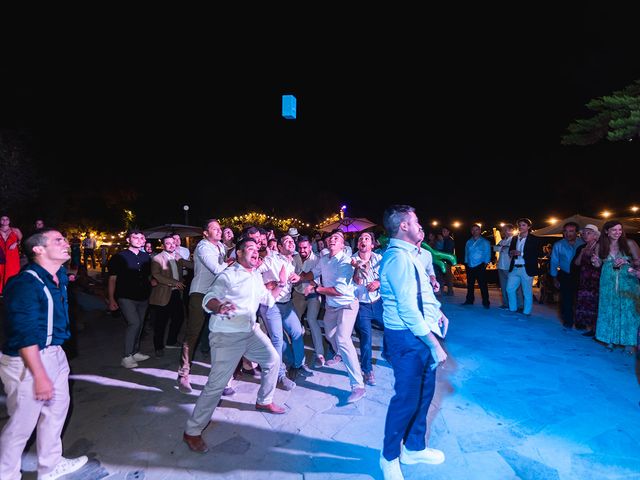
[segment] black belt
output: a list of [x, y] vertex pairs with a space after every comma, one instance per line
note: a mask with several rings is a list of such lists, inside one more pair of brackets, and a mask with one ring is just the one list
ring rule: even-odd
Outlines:
[[277, 304], [287, 304], [290, 302], [274, 302]]
[[520, 268], [525, 267], [525, 265], [514, 265], [515, 268]]

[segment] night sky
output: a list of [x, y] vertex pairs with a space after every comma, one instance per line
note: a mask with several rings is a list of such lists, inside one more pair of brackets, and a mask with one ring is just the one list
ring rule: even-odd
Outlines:
[[[191, 224], [210, 216], [242, 213], [252, 208], [282, 216], [296, 215], [311, 222], [347, 203], [347, 214], [380, 221], [383, 209], [391, 203], [412, 203], [423, 220], [499, 221], [528, 215], [540, 224], [550, 215], [595, 214], [606, 206], [625, 216], [623, 209], [638, 200], [632, 170], [640, 152], [637, 142], [606, 143], [588, 147], [561, 147], [559, 138], [572, 119], [586, 115], [585, 102], [621, 89], [640, 76], [634, 15], [608, 7], [584, 7], [574, 10], [502, 10], [484, 5], [474, 10], [461, 6], [421, 13], [409, 11], [271, 12], [279, 21], [256, 20], [219, 16], [209, 23], [192, 11], [192, 18], [171, 20], [171, 11], [162, 22], [144, 21], [139, 17], [99, 26], [88, 22], [46, 37], [36, 27], [3, 41], [6, 56], [0, 68], [2, 96], [0, 126], [27, 132], [38, 174], [49, 183], [32, 207], [46, 217], [51, 193], [75, 205], [74, 209], [58, 208], [50, 215], [60, 222], [68, 211], [88, 216], [105, 214], [104, 192], [128, 197], [141, 225], [184, 221], [182, 205], [189, 203]], [[298, 97], [298, 120], [281, 118], [281, 95], [289, 93]]]

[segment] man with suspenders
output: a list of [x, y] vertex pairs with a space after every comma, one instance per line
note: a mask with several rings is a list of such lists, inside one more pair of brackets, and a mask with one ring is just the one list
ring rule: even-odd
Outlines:
[[86, 456], [71, 459], [63, 458], [61, 435], [70, 403], [68, 378], [69, 366], [61, 344], [70, 337], [67, 292], [68, 277], [62, 265], [70, 259], [69, 244], [59, 231], [45, 227], [25, 240], [25, 251], [31, 260], [28, 266], [8, 283], [4, 292], [6, 342], [0, 360], [0, 376], [7, 396], [6, 401], [9, 418], [0, 435], [0, 478], [4, 480], [20, 479], [21, 457], [26, 444], [35, 428], [37, 432], [38, 476], [39, 480], [52, 480], [80, 469], [88, 460]]

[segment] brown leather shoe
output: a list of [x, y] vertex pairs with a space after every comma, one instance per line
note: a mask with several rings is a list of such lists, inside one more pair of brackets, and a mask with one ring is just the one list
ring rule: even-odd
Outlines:
[[184, 441], [192, 451], [199, 453], [205, 453], [209, 450], [201, 435], [192, 436], [185, 433], [184, 432], [183, 437]]
[[255, 407], [257, 411], [262, 411], [267, 413], [278, 414], [284, 414], [286, 411], [286, 409], [272, 402], [273, 403], [267, 404], [260, 404], [256, 403]]

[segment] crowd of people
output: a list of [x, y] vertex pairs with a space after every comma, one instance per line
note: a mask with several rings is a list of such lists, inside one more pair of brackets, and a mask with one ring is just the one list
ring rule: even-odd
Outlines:
[[[176, 234], [161, 238], [161, 251], [156, 252], [142, 230], [130, 229], [126, 235], [128, 247], [109, 258], [105, 291], [107, 309], [121, 314], [126, 323], [121, 366], [130, 370], [152, 356], [165, 356], [165, 349], [176, 349], [176, 385], [181, 393], [192, 392], [190, 375], [194, 354], [203, 337], [212, 357], [209, 377], [186, 424], [182, 438], [192, 451], [204, 454], [209, 449], [201, 435], [223, 395], [234, 395], [234, 382], [246, 374], [260, 379], [255, 410], [278, 415], [287, 413], [287, 407], [274, 403], [274, 389], [293, 390], [299, 377], [312, 377], [318, 369], [344, 364], [350, 389], [346, 403], [359, 402], [376, 383], [372, 349], [372, 328], [384, 329], [384, 357], [394, 370], [395, 394], [389, 404], [380, 463], [385, 479], [403, 478], [399, 463], [442, 463], [445, 454], [426, 445], [426, 417], [435, 388], [436, 369], [448, 358], [439, 341], [445, 337], [450, 322], [440, 308], [441, 280], [448, 288], [446, 294], [453, 294], [449, 270], [436, 274], [431, 251], [454, 251], [450, 233], [429, 240], [433, 250], [423, 248], [425, 233], [412, 207], [397, 204], [385, 210], [383, 219], [389, 242], [381, 252], [373, 232], [361, 232], [352, 246], [340, 230], [308, 238], [293, 228], [279, 235], [251, 225], [238, 234], [211, 218], [202, 225], [202, 238], [191, 252]], [[38, 429], [38, 478], [53, 479], [81, 468], [88, 458], [62, 458], [61, 432], [69, 405], [67, 358], [61, 346], [71, 338], [67, 268], [74, 265], [74, 246], [57, 230], [40, 225], [24, 239], [23, 249], [30, 262], [20, 270], [18, 246], [23, 234], [4, 215], [0, 219], [0, 240], [6, 340], [0, 360], [0, 377], [5, 388], [9, 418], [0, 436], [0, 478], [20, 478], [20, 455], [34, 428]], [[560, 313], [564, 327], [581, 329], [612, 349], [620, 345], [632, 353], [639, 342], [640, 251], [635, 241], [626, 238], [620, 222], [605, 222], [601, 233], [595, 225], [580, 226], [570, 222], [563, 226], [563, 237], [551, 249], [549, 273], [560, 292]], [[494, 246], [481, 235], [480, 225], [472, 226], [464, 257], [467, 276], [467, 295], [463, 305], [473, 305], [475, 284], [479, 284], [483, 307], [490, 308], [485, 268], [496, 252], [503, 307], [518, 315], [531, 316], [533, 300], [532, 288], [543, 241], [531, 233], [532, 221], [523, 218], [502, 228], [502, 239]], [[154, 352], [140, 352], [140, 338], [146, 321], [152, 325]], [[311, 332], [314, 358], [305, 358], [304, 328]], [[88, 267], [95, 244], [84, 242], [85, 263]], [[359, 352], [351, 339], [354, 331], [359, 339]]]

